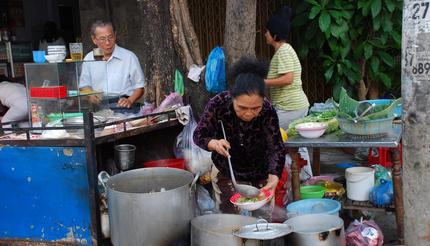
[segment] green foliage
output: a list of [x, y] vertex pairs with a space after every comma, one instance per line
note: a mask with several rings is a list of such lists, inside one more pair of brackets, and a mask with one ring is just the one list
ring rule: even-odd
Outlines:
[[382, 84], [386, 90], [397, 88], [400, 81], [400, 62], [394, 62], [400, 58], [402, 13], [403, 0], [323, 0], [319, 1], [313, 0], [297, 0], [294, 5], [295, 13], [292, 22], [294, 36], [297, 40], [299, 57], [315, 59], [322, 65], [325, 81], [333, 86], [333, 95], [337, 100], [341, 87], [352, 89], [358, 81], [368, 79]]

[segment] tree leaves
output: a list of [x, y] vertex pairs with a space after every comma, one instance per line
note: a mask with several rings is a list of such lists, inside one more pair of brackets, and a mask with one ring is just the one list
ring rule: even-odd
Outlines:
[[382, 4], [381, 1], [382, 0], [373, 0], [371, 3], [371, 9], [372, 17], [375, 17], [380, 13]]
[[320, 16], [319, 19], [319, 27], [322, 32], [326, 32], [328, 29], [331, 23], [331, 19], [330, 15], [327, 11], [323, 11]]
[[320, 13], [321, 9], [321, 7], [319, 6], [313, 6], [309, 14], [308, 18], [312, 20], [313, 19]]
[[[307, 0], [297, 2], [300, 7], [300, 11], [296, 16], [300, 28], [297, 32], [300, 44], [299, 55], [309, 54], [318, 59], [324, 70], [324, 79], [333, 86], [334, 91], [342, 85], [352, 89], [354, 84], [363, 79], [368, 79], [381, 84], [388, 89], [396, 82], [395, 78], [400, 75], [394, 58], [400, 54], [402, 14], [402, 1], [398, 0]], [[365, 70], [362, 71], [362, 61], [365, 61]], [[302, 9], [304, 5], [308, 9]], [[305, 20], [303, 14], [307, 17]]]

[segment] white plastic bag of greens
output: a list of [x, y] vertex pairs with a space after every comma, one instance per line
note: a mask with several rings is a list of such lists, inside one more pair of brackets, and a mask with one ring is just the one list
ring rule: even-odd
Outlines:
[[210, 171], [211, 167], [213, 163], [211, 159], [211, 153], [201, 148], [194, 143], [193, 139], [193, 135], [194, 131], [197, 126], [195, 119], [192, 112], [191, 107], [187, 107], [189, 108], [189, 114], [188, 112], [189, 120], [185, 125], [181, 133], [177, 136], [174, 148], [174, 151], [176, 158], [184, 158], [186, 161], [186, 168], [194, 174], [202, 175]]

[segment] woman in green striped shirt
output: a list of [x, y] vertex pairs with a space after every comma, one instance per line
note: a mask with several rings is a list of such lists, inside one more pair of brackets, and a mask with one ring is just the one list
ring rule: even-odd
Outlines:
[[277, 111], [281, 127], [287, 129], [289, 124], [296, 119], [306, 116], [308, 112], [309, 102], [307, 97], [302, 88], [301, 74], [302, 70], [300, 62], [295, 51], [287, 41], [289, 30], [291, 11], [290, 7], [284, 6], [273, 16], [269, 20], [266, 26], [265, 38], [268, 44], [274, 47], [275, 53], [271, 60], [268, 75], [265, 81], [270, 90], [270, 95], [272, 103]]

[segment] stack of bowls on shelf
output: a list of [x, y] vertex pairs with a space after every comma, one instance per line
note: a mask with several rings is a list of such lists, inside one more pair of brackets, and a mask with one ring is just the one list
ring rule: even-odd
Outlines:
[[60, 62], [64, 61], [67, 52], [66, 50], [66, 46], [64, 45], [52, 45], [54, 46], [49, 46], [47, 47], [47, 51], [48, 55], [45, 56], [46, 60], [51, 63]]

